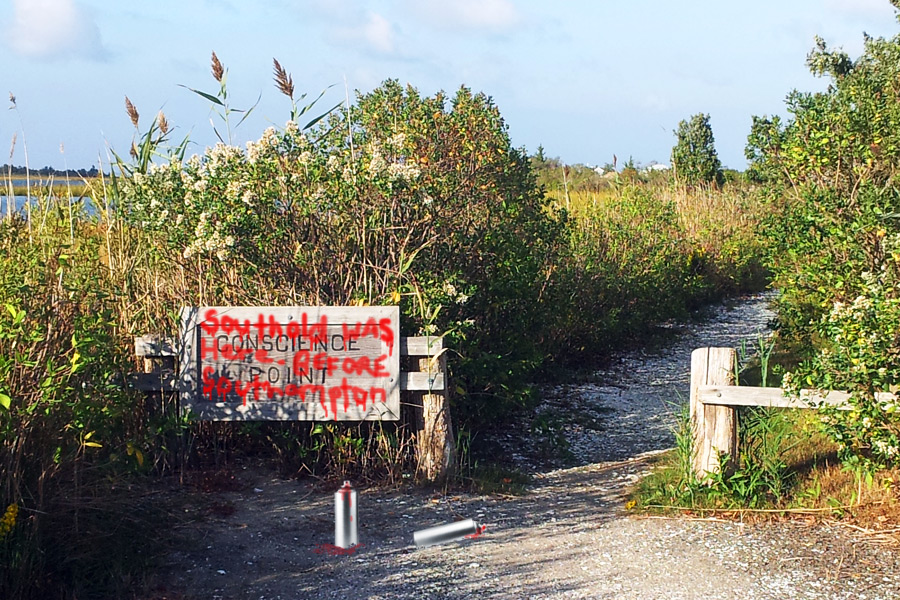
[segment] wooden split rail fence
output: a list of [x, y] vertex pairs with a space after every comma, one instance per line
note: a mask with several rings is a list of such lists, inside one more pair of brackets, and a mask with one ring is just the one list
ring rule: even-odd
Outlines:
[[[452, 469], [456, 462], [456, 451], [448, 404], [448, 385], [446, 357], [441, 337], [400, 337], [400, 356], [405, 359], [406, 366], [400, 373], [399, 385], [403, 400], [401, 405], [414, 429], [419, 475], [431, 480], [444, 478]], [[132, 374], [129, 384], [132, 388], [146, 392], [152, 404], [161, 405], [163, 394], [179, 395], [177, 361], [180, 351], [175, 338], [155, 335], [135, 336], [135, 354], [143, 359], [143, 373]]]
[[[786, 397], [781, 388], [765, 388], [734, 385], [734, 376], [736, 353], [733, 348], [706, 347], [694, 350], [691, 357], [690, 410], [693, 439], [693, 470], [696, 476], [702, 480], [721, 470], [720, 455], [730, 462], [736, 461], [738, 449], [737, 406], [750, 406], [789, 408], [816, 408], [830, 406], [840, 409], [849, 409], [850, 393], [842, 391], [831, 391], [801, 390], [799, 397]], [[895, 394], [880, 393], [875, 396], [880, 400], [895, 399]]]

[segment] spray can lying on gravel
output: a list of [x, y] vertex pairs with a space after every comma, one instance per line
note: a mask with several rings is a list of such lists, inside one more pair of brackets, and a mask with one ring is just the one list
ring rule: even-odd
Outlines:
[[358, 545], [358, 512], [357, 491], [352, 488], [350, 481], [344, 481], [342, 486], [335, 494], [335, 546], [342, 548], [349, 548]]
[[465, 537], [474, 537], [480, 535], [485, 528], [479, 525], [472, 519], [464, 520], [417, 531], [413, 535], [415, 543], [417, 547], [424, 547], [444, 543], [461, 539]]

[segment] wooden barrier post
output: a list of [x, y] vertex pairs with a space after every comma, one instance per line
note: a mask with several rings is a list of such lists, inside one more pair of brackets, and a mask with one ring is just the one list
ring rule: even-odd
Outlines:
[[[448, 401], [449, 396], [446, 357], [443, 351], [436, 355], [429, 349], [425, 358], [419, 358], [418, 365], [419, 371], [427, 374], [429, 380], [438, 383], [438, 378], [442, 376], [442, 385], [431, 386], [421, 396], [421, 405], [416, 402], [416, 443], [419, 476], [429, 480], [441, 480], [446, 478], [452, 471], [456, 463], [456, 451], [450, 416]], [[439, 350], [442, 345], [435, 345]]]
[[[693, 436], [692, 451], [692, 463], [694, 473], [700, 481], [707, 480], [710, 473], [718, 473], [723, 466], [726, 471], [737, 457], [737, 420], [736, 409], [731, 406], [704, 404], [699, 397], [699, 387], [708, 385], [725, 386], [733, 385], [734, 381], [735, 350], [731, 348], [700, 348], [693, 351], [691, 357], [690, 404], [691, 423]], [[726, 465], [720, 465], [720, 453], [728, 456]]]
[[172, 391], [174, 383], [176, 353], [172, 339], [161, 335], [145, 335], [134, 338], [135, 348], [135, 354], [143, 360], [143, 373], [132, 381], [133, 387], [146, 392], [145, 412], [149, 415], [160, 414], [168, 416], [170, 412], [169, 408], [164, 400], [164, 392]]
[[[423, 427], [420, 443], [420, 473], [430, 480], [442, 479], [450, 474], [455, 464], [455, 443], [451, 423], [448, 402], [448, 391], [446, 385], [442, 391], [432, 391], [423, 395]], [[444, 374], [445, 382], [447, 381], [446, 358], [443, 354], [435, 359], [420, 359], [420, 368], [432, 375], [439, 372]]]

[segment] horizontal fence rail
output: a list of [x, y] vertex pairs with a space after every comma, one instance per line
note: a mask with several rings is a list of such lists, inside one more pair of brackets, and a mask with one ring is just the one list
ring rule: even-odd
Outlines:
[[[720, 457], [724, 456], [729, 463], [736, 461], [738, 449], [736, 407], [751, 406], [798, 409], [816, 409], [824, 407], [846, 410], [852, 408], [849, 402], [851, 394], [845, 391], [801, 390], [798, 397], [787, 397], [781, 388], [766, 388], [734, 385], [735, 350], [731, 348], [698, 348], [692, 352], [690, 402], [692, 437], [692, 464], [695, 475], [701, 480], [707, 480], [710, 474], [719, 472], [724, 465], [720, 464]], [[875, 398], [880, 402], [897, 401], [897, 395], [880, 391]]]

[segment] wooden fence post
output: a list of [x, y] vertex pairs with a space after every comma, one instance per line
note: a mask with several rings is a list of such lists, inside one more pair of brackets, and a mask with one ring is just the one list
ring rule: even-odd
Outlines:
[[429, 480], [440, 480], [445, 478], [451, 473], [456, 462], [456, 452], [450, 417], [448, 402], [449, 396], [446, 357], [442, 352], [438, 357], [419, 358], [419, 370], [428, 373], [430, 378], [442, 372], [444, 376], [444, 387], [440, 390], [430, 390], [422, 395], [421, 420], [417, 419], [421, 428], [417, 433], [416, 440], [419, 475]]
[[140, 380], [135, 387], [146, 391], [145, 411], [148, 416], [161, 414], [168, 416], [172, 408], [167, 404], [165, 392], [171, 390], [175, 372], [175, 349], [171, 338], [160, 335], [143, 335], [134, 338], [135, 354], [142, 358], [144, 376]]
[[[717, 473], [723, 467], [727, 470], [737, 457], [737, 416], [735, 407], [705, 404], [699, 399], [698, 386], [709, 385], [728, 386], [734, 383], [735, 350], [731, 348], [700, 348], [693, 351], [691, 357], [690, 404], [691, 423], [693, 436], [692, 451], [692, 462], [694, 474], [701, 481], [707, 480], [710, 473]], [[719, 454], [726, 454], [728, 463], [720, 465]]]

